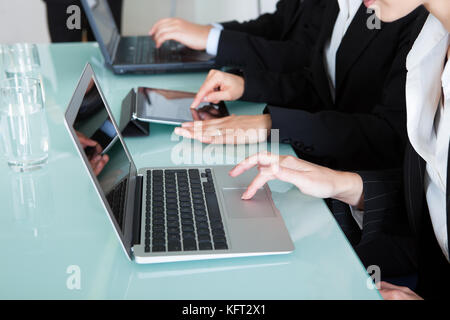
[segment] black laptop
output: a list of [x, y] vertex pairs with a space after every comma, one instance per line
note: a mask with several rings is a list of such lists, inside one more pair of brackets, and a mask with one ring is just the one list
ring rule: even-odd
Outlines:
[[115, 23], [109, 6], [107, 0], [81, 0], [82, 4], [92, 30], [107, 64], [116, 74], [131, 73], [155, 73], [187, 71], [202, 71], [210, 69], [214, 66], [214, 57], [208, 54], [204, 51], [191, 50], [180, 43], [173, 41], [167, 41], [160, 48], [156, 48], [154, 40], [149, 36], [140, 36], [122, 37]]

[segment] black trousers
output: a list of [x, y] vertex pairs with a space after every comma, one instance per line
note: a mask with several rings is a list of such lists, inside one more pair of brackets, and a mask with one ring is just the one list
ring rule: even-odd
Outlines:
[[[84, 29], [87, 33], [88, 41], [95, 41], [93, 34], [83, 10], [80, 0], [57, 1], [53, 0], [46, 0], [48, 26], [51, 39], [52, 42], [78, 42], [82, 40], [82, 36]], [[72, 5], [76, 5], [80, 7], [82, 13], [81, 20], [81, 30], [69, 30], [66, 25], [68, 19], [70, 15], [66, 12], [68, 7]], [[121, 22], [122, 6], [123, 0], [108, 0], [115, 22], [119, 30], [121, 29]]]

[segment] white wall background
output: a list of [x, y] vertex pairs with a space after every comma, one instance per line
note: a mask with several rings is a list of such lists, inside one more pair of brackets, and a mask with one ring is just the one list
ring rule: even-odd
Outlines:
[[[135, 35], [146, 34], [150, 27], [160, 18], [170, 16], [173, 1], [176, 5], [175, 15], [197, 23], [209, 23], [218, 21], [237, 20], [242, 21], [258, 17], [258, 0], [124, 0], [122, 33], [126, 35]], [[0, 43], [19, 42], [43, 43], [50, 42], [47, 27], [45, 5], [42, 0], [0, 0]], [[270, 12], [274, 11], [277, 0], [260, 0], [262, 12]]]

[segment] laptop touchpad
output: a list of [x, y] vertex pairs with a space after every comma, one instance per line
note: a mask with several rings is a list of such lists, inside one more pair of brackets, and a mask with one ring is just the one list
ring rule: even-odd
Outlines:
[[233, 218], [245, 219], [271, 217], [275, 217], [275, 213], [272, 206], [271, 201], [265, 189], [259, 189], [255, 196], [250, 200], [242, 200], [241, 197], [244, 192], [245, 192], [246, 188], [230, 189], [226, 189], [222, 189], [224, 197], [228, 217]]

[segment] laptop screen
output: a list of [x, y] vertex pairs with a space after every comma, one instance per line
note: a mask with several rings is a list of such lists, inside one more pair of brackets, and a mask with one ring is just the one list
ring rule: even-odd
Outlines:
[[[102, 41], [104, 45], [107, 49], [111, 58], [114, 43], [113, 42], [118, 32], [108, 4], [106, 0], [84, 0], [83, 3], [86, 9], [86, 5], [90, 8], [89, 10], [95, 23], [95, 28], [98, 33], [97, 37], [100, 36]], [[101, 40], [97, 38], [97, 41]]]
[[126, 192], [131, 170], [131, 162], [120, 139], [117, 131], [112, 122], [102, 98], [93, 79], [91, 80], [84, 96], [73, 126], [77, 138], [85, 153], [93, 172], [96, 176], [103, 192], [113, 213], [119, 227], [123, 232], [124, 218], [124, 214], [126, 206]]

